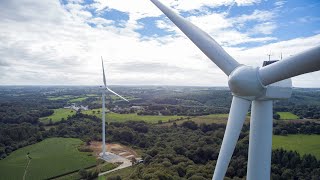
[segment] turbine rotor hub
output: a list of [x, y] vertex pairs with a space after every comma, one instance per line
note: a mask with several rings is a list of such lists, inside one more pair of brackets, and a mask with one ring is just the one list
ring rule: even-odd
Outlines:
[[259, 67], [255, 68], [243, 65], [238, 67], [234, 70], [232, 72], [229, 76], [228, 84], [231, 91], [233, 95], [242, 97], [246, 99], [251, 100], [255, 99], [263, 94], [266, 88], [261, 82], [259, 76]]

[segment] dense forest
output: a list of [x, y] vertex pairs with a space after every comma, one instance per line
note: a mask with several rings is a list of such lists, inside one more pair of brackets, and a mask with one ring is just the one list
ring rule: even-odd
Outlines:
[[[211, 179], [225, 129], [225, 124], [197, 124], [192, 121], [186, 121], [181, 124], [165, 125], [153, 125], [141, 122], [108, 123], [107, 128], [107, 141], [120, 143], [142, 150], [144, 163], [137, 165], [136, 171], [132, 172], [130, 179]], [[40, 117], [51, 115], [54, 108], [61, 108], [71, 103], [66, 99], [49, 100], [48, 97], [67, 96], [81, 96], [85, 94], [95, 94], [99, 97], [100, 89], [93, 87], [87, 87], [83, 89], [79, 87], [26, 87], [0, 87], [0, 159], [4, 158], [17, 149], [43, 140], [50, 137], [70, 137], [79, 138], [86, 142], [101, 140], [101, 120], [95, 116], [87, 115], [79, 111], [75, 114], [63, 120], [47, 125], [39, 121]], [[122, 107], [122, 113], [132, 113], [131, 106], [142, 106], [143, 110], [133, 111], [141, 115], [149, 114], [198, 116], [203, 115], [228, 112], [231, 99], [229, 90], [218, 88], [165, 87], [167, 88], [149, 87], [134, 87], [126, 88], [114, 87], [124, 95], [135, 98], [128, 104], [113, 100], [112, 104], [108, 104], [108, 108]], [[280, 149], [272, 151], [272, 179], [318, 179], [320, 175], [320, 161], [311, 155], [301, 155], [296, 152]], [[275, 102], [274, 110], [292, 112], [302, 119], [319, 119], [320, 97], [320, 91], [316, 90], [311, 91], [303, 89], [294, 90], [292, 99]], [[247, 155], [249, 136], [249, 124], [245, 124], [243, 128], [227, 173], [227, 179], [242, 179], [246, 176]], [[274, 120], [274, 134], [285, 136], [289, 134], [320, 134], [320, 124], [316, 121], [304, 121], [292, 123], [278, 120]], [[88, 97], [81, 104], [98, 108], [102, 106], [96, 98]], [[114, 180], [120, 177], [113, 177]], [[310, 100], [310, 104], [305, 102]]]

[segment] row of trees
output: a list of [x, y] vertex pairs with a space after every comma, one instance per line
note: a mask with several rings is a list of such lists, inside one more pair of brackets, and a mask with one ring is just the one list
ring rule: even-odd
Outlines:
[[22, 147], [39, 142], [44, 139], [43, 138], [43, 134], [45, 133], [45, 129], [42, 127], [35, 126], [29, 123], [15, 124], [8, 124], [0, 123], [0, 159], [4, 158], [12, 152]]
[[0, 122], [4, 123], [17, 124], [21, 123], [26, 122], [33, 124], [37, 124], [40, 117], [48, 116], [54, 113], [53, 109], [48, 109], [44, 107], [40, 107], [36, 106], [36, 107], [29, 106], [25, 106], [18, 103], [0, 103]]
[[320, 124], [315, 122], [310, 122], [308, 121], [304, 123], [292, 123], [280, 122], [278, 121], [274, 123], [273, 133], [276, 135], [280, 135], [295, 134], [320, 134]]
[[144, 110], [138, 112], [138, 115], [166, 115], [164, 116], [169, 115], [190, 116], [200, 116], [204, 115], [215, 114], [228, 113], [229, 109], [225, 107], [204, 106], [191, 106], [171, 105], [160, 105], [155, 104], [146, 106]]

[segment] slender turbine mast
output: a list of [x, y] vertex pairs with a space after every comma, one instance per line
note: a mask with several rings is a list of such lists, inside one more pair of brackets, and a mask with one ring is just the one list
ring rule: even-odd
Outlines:
[[290, 98], [292, 90], [291, 80], [289, 78], [303, 74], [320, 70], [320, 46], [311, 49], [302, 53], [260, 68], [251, 67], [240, 64], [225, 51], [215, 40], [202, 30], [186, 20], [164, 5], [157, 0], [150, 1], [157, 6], [193, 43], [214, 63], [228, 76], [228, 84], [233, 96], [232, 102], [225, 133], [214, 173], [212, 180], [222, 180], [224, 177], [241, 131], [249, 107], [252, 101], [249, 142], [249, 150], [247, 176], [248, 180], [270, 180], [271, 153], [272, 139], [272, 100]]
[[124, 100], [128, 102], [130, 102], [127, 99], [121, 96], [107, 87], [105, 73], [104, 69], [104, 65], [102, 56], [101, 55], [102, 66], [103, 74], [103, 78], [104, 86], [102, 92], [102, 144], [103, 142], [102, 149], [102, 157], [105, 156], [106, 152], [105, 135], [106, 134], [105, 129], [105, 118], [106, 110], [105, 105], [106, 91], [108, 91], [114, 94]]

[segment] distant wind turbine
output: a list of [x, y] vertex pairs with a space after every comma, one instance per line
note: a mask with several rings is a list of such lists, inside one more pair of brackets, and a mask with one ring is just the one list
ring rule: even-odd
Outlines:
[[104, 85], [102, 93], [102, 143], [103, 141], [102, 150], [102, 155], [101, 155], [103, 158], [106, 154], [106, 150], [105, 137], [106, 134], [105, 129], [105, 118], [106, 110], [105, 105], [106, 91], [108, 91], [114, 94], [124, 100], [128, 102], [129, 102], [128, 100], [115, 92], [109, 88], [107, 86], [105, 74], [104, 67], [103, 59], [101, 55], [102, 66], [103, 74], [103, 79]]
[[223, 49], [215, 40], [202, 30], [186, 20], [164, 5], [157, 0], [150, 0], [194, 43], [194, 44], [228, 76], [228, 84], [233, 96], [231, 107], [225, 133], [212, 180], [222, 180], [224, 177], [234, 150], [251, 103], [252, 101], [250, 126], [248, 166], [247, 173], [247, 179], [252, 180], [270, 180], [271, 153], [272, 147], [272, 102], [276, 99], [285, 99], [290, 97], [292, 92], [291, 80], [289, 78], [303, 74], [320, 70], [320, 46], [311, 49], [302, 53], [260, 68], [251, 67], [240, 64]]

